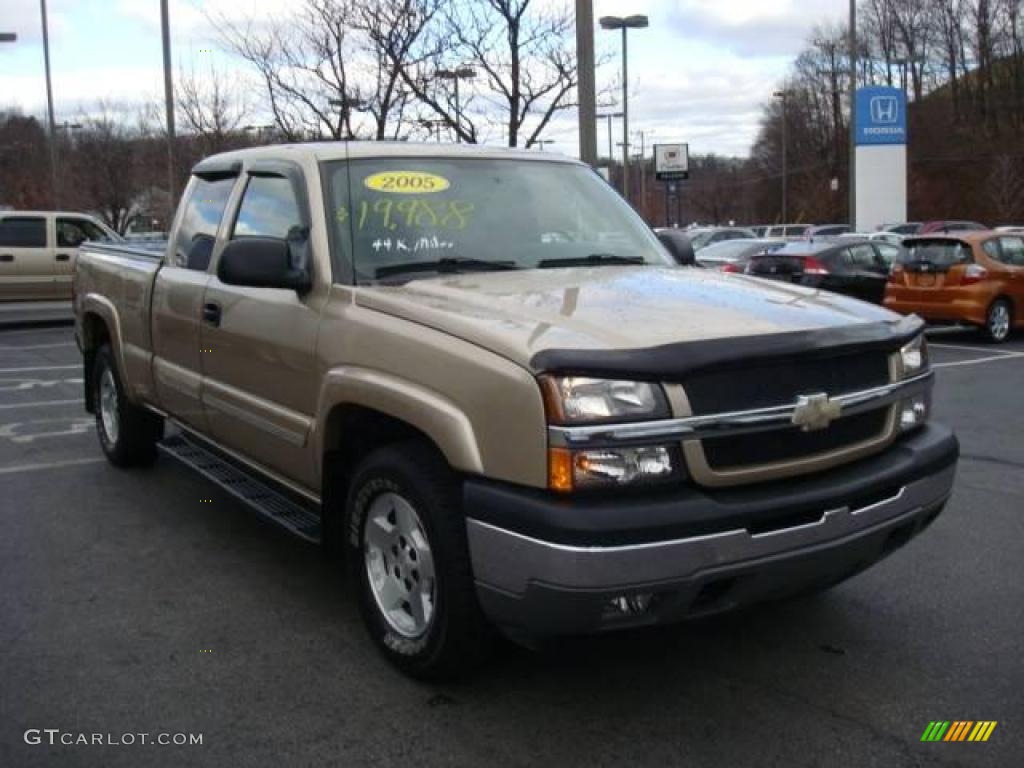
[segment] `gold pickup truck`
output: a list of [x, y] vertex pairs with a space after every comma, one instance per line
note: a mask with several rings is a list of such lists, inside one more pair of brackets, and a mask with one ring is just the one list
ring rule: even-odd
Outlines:
[[520, 641], [684, 620], [837, 583], [900, 547], [934, 521], [951, 493], [959, 448], [951, 430], [929, 421], [933, 380], [920, 321], [834, 294], [737, 275], [675, 266], [653, 233], [598, 175], [578, 162], [546, 153], [401, 143], [333, 143], [251, 149], [211, 157], [194, 168], [163, 253], [95, 243], [82, 248], [73, 285], [77, 338], [83, 355], [86, 407], [94, 413], [102, 451], [118, 466], [147, 464], [161, 451], [190, 465], [265, 515], [344, 560], [371, 636], [386, 656], [410, 675], [438, 678], [464, 672], [482, 657], [495, 629]]

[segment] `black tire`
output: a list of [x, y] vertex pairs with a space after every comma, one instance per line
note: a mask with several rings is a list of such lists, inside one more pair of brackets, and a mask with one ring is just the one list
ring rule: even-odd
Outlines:
[[[156, 460], [156, 444], [163, 436], [163, 419], [128, 400], [109, 345], [104, 345], [96, 351], [91, 379], [93, 391], [97, 432], [102, 450], [112, 464], [121, 467], [149, 466]], [[114, 390], [114, 396], [110, 401], [116, 415], [116, 426], [105, 424], [104, 411], [105, 377], [109, 374]]]
[[1013, 308], [1009, 300], [1001, 298], [992, 302], [987, 311], [985, 326], [982, 330], [986, 340], [991, 343], [1002, 343], [1008, 340], [1013, 328]]
[[[478, 606], [466, 537], [465, 521], [461, 507], [461, 487], [456, 475], [433, 447], [421, 442], [406, 442], [382, 448], [369, 455], [354, 471], [345, 507], [344, 547], [350, 583], [371, 636], [381, 653], [400, 670], [415, 678], [436, 681], [460, 678], [472, 672], [482, 663], [491, 648], [492, 632]], [[411, 637], [398, 631], [382, 609], [370, 584], [364, 535], [373, 503], [391, 493], [409, 503], [423, 529], [434, 568], [433, 612], [422, 633]], [[385, 558], [384, 571], [391, 571]], [[412, 567], [408, 559], [404, 560], [405, 567]], [[396, 558], [391, 564], [403, 564]]]

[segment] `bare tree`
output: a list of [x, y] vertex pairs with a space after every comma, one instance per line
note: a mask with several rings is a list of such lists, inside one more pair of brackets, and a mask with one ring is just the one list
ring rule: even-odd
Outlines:
[[[450, 4], [410, 53], [408, 65], [402, 68], [403, 80], [422, 105], [445, 122], [463, 141], [477, 142], [483, 124], [499, 127], [508, 146], [533, 145], [558, 111], [571, 108], [578, 76], [572, 34], [574, 19], [567, 6], [530, 0], [481, 0], [472, 3]], [[438, 81], [438, 71], [472, 68], [476, 76], [470, 89], [463, 85], [460, 103], [456, 104], [454, 88]]]
[[994, 214], [1001, 221], [1016, 221], [1018, 216], [1024, 216], [1024, 170], [1020, 158], [1004, 155], [993, 158], [992, 167], [987, 180], [987, 187]]
[[243, 88], [232, 87], [229, 77], [211, 64], [205, 75], [197, 75], [195, 69], [179, 72], [176, 87], [176, 102], [179, 120], [183, 127], [198, 137], [203, 154], [212, 154], [227, 149], [234, 134], [240, 129], [249, 111]]
[[408, 64], [407, 57], [428, 24], [432, 21], [442, 0], [303, 0], [300, 9], [289, 17], [237, 23], [224, 18], [214, 18], [223, 45], [255, 68], [265, 92], [265, 104], [279, 131], [289, 141], [325, 136], [340, 140], [366, 131], [357, 116], [361, 112], [369, 115], [373, 124], [369, 134], [378, 139], [399, 137], [406, 126], [405, 111], [410, 93], [400, 72]]
[[82, 128], [76, 132], [69, 165], [74, 183], [65, 185], [66, 195], [75, 207], [96, 212], [111, 228], [123, 234], [139, 210], [140, 195], [144, 186], [138, 166], [139, 139], [125, 124], [119, 110], [108, 103], [101, 102], [94, 114], [81, 118]]

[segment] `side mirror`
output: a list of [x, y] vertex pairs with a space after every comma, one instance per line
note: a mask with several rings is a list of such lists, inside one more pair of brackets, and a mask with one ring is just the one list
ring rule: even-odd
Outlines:
[[244, 286], [288, 289], [303, 292], [310, 289], [312, 282], [308, 269], [295, 266], [290, 241], [274, 238], [248, 237], [231, 241], [225, 247], [221, 254], [217, 270], [218, 277], [224, 284]]
[[668, 234], [658, 233], [657, 236], [673, 258], [677, 264], [684, 266], [696, 266], [696, 261], [694, 249], [687, 238], [680, 238], [674, 237]]

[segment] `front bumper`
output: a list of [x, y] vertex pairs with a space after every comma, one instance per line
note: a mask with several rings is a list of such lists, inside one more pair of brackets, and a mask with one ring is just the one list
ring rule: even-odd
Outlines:
[[[726, 610], [837, 581], [875, 562], [908, 541], [936, 518], [951, 493], [958, 453], [957, 439], [948, 428], [930, 425], [877, 456], [804, 479], [717, 491], [686, 488], [653, 497], [569, 500], [480, 481], [466, 482], [467, 533], [480, 603], [491, 620], [511, 634], [531, 637], [592, 632], [621, 627], [670, 622]], [[639, 597], [643, 610], [625, 609], [623, 598]]]

